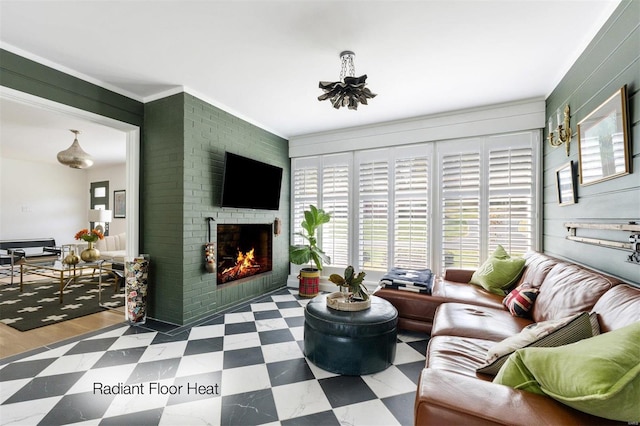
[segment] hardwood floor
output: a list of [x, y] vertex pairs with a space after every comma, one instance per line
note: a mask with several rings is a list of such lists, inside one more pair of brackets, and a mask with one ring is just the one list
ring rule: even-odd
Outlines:
[[[0, 322], [0, 359], [21, 353], [57, 342], [94, 331], [116, 324], [125, 323], [124, 307], [114, 310], [107, 310], [51, 325], [22, 332]], [[8, 285], [10, 281], [6, 272], [7, 268], [1, 267], [0, 284]], [[25, 281], [43, 279], [38, 276], [25, 276]]]
[[73, 319], [48, 326], [22, 332], [0, 323], [0, 359], [53, 343], [90, 332], [115, 324], [124, 323], [124, 311], [116, 310], [109, 310]]

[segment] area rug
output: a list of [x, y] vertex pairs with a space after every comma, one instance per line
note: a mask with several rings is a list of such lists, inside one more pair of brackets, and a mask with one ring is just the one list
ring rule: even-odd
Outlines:
[[[106, 310], [107, 308], [98, 305], [98, 277], [86, 277], [69, 284], [63, 292], [63, 303], [59, 303], [59, 285], [56, 281], [48, 280], [41, 280], [25, 285], [21, 294], [19, 283], [9, 284], [0, 284], [0, 322], [21, 331], [25, 331], [61, 322]], [[124, 294], [121, 290], [114, 293], [114, 283], [112, 282], [107, 285], [103, 282], [102, 289], [102, 304], [110, 308], [117, 308], [124, 305]]]

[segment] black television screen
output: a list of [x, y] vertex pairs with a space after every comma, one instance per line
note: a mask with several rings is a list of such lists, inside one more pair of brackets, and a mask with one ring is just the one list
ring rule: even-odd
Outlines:
[[278, 210], [283, 170], [282, 168], [227, 152], [225, 153], [221, 207], [229, 207], [255, 209]]

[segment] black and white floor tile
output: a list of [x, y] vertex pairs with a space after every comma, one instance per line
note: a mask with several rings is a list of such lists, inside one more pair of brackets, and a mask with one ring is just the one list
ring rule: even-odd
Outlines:
[[428, 335], [399, 333], [394, 365], [379, 373], [362, 376], [341, 376], [319, 369], [303, 356], [304, 307], [308, 300], [299, 298], [295, 290], [285, 288], [237, 307], [192, 327], [163, 330], [149, 325], [143, 327], [115, 326], [90, 336], [64, 342], [41, 352], [0, 360], [0, 425], [53, 425], [62, 424], [101, 425], [198, 425], [202, 424], [241, 425], [413, 425], [413, 406], [418, 378], [423, 367]]

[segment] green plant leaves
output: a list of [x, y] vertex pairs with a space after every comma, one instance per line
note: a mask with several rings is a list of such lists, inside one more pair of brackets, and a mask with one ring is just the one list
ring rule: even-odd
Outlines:
[[337, 285], [341, 286], [345, 286], [345, 279], [341, 276], [337, 274], [331, 274], [329, 277], [329, 281], [330, 281]]
[[309, 243], [305, 245], [294, 245], [290, 246], [289, 255], [290, 261], [295, 264], [301, 265], [309, 262], [313, 262], [318, 270], [322, 270], [322, 263], [330, 264], [330, 257], [325, 254], [317, 245], [317, 240], [315, 236], [316, 230], [322, 225], [329, 222], [331, 218], [330, 214], [325, 212], [323, 209], [319, 209], [312, 204], [308, 210], [304, 211], [304, 219], [301, 223], [301, 227], [306, 233], [302, 232], [296, 233], [305, 239]]

